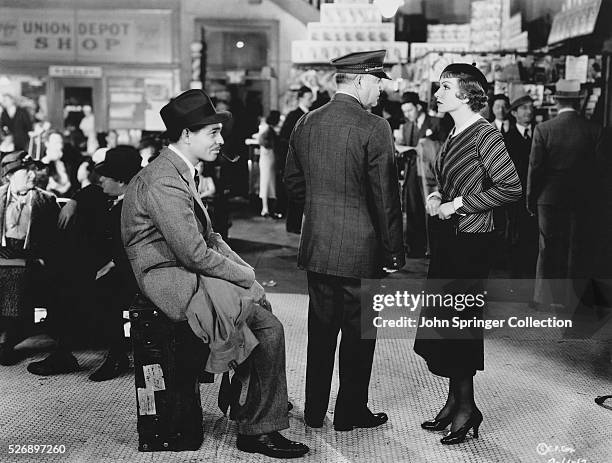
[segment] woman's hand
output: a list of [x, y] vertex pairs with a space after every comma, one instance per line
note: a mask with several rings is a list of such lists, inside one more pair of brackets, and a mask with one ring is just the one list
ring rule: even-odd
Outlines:
[[440, 205], [439, 208], [438, 212], [438, 216], [440, 219], [445, 220], [449, 219], [456, 211], [455, 207], [452, 201], [451, 202], [447, 202]]
[[77, 201], [71, 199], [64, 205], [60, 211], [58, 219], [58, 227], [61, 229], [65, 229], [69, 223], [76, 213]]
[[440, 206], [441, 204], [441, 199], [437, 196], [432, 196], [427, 200], [426, 205], [426, 211], [429, 215], [430, 216], [434, 216], [438, 215]]

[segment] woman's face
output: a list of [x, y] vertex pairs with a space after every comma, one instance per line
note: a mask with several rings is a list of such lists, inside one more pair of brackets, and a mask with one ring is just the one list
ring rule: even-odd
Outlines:
[[62, 157], [63, 143], [63, 138], [60, 134], [54, 133], [49, 136], [49, 137], [46, 143], [46, 156], [52, 160], [58, 160]]
[[462, 107], [462, 106], [467, 104], [467, 99], [459, 99], [457, 96], [460, 92], [457, 78], [442, 78], [440, 81], [440, 86], [434, 95], [436, 99], [438, 107], [438, 111], [444, 113], [451, 113]]
[[77, 171], [77, 180], [81, 183], [88, 179], [90, 174], [89, 165], [88, 163], [84, 162], [79, 166], [79, 167]]

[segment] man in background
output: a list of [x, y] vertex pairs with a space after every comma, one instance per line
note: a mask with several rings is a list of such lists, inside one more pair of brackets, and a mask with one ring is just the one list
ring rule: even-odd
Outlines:
[[537, 262], [534, 298], [536, 303], [551, 303], [556, 306], [568, 304], [567, 283], [564, 279], [585, 277], [588, 267], [589, 223], [595, 213], [591, 204], [600, 205], [591, 197], [593, 186], [591, 180], [596, 172], [596, 158], [601, 136], [601, 128], [577, 113], [584, 94], [581, 92], [579, 80], [562, 80], [557, 81], [555, 95], [558, 111], [557, 116], [536, 126], [534, 132], [527, 177], [527, 208], [533, 214], [537, 214], [539, 229], [539, 253]]
[[280, 146], [278, 150], [279, 158], [275, 161], [280, 170], [278, 172], [279, 178], [277, 182], [279, 189], [277, 201], [277, 210], [282, 211], [286, 211], [286, 228], [288, 232], [299, 234], [301, 229], [303, 210], [303, 206], [286, 199], [286, 193], [282, 179], [283, 179], [289, 140], [292, 132], [298, 120], [309, 111], [314, 99], [313, 91], [308, 86], [302, 86], [297, 92], [298, 107], [288, 113], [282, 126], [279, 134], [280, 140]]

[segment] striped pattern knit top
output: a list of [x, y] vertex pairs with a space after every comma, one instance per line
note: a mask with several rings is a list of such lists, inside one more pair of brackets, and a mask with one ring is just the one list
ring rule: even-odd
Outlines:
[[449, 136], [439, 153], [436, 161], [435, 172], [443, 203], [450, 201], [457, 197], [462, 196], [463, 205], [457, 209], [458, 219], [458, 231], [466, 233], [481, 233], [494, 231], [493, 208], [520, 200], [522, 187], [514, 165], [506, 149], [502, 135], [495, 127], [484, 119], [481, 118], [454, 137]]

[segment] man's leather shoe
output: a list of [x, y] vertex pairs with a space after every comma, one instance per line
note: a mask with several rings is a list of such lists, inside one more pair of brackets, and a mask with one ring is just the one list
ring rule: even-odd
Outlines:
[[129, 360], [126, 354], [116, 355], [112, 355], [108, 354], [101, 366], [88, 377], [92, 381], [99, 382], [109, 380], [117, 377], [123, 373], [129, 370]]
[[361, 416], [350, 421], [338, 421], [334, 423], [334, 429], [337, 431], [350, 431], [356, 428], [371, 428], [379, 426], [387, 422], [389, 417], [384, 413], [378, 413], [374, 414], [367, 409], [367, 412]]
[[0, 365], [5, 366], [10, 366], [14, 365], [19, 362], [20, 358], [19, 354], [17, 353], [13, 347], [9, 347], [4, 345], [0, 345]]
[[258, 453], [275, 458], [296, 458], [304, 455], [310, 450], [306, 445], [298, 442], [291, 441], [282, 436], [279, 432], [273, 432], [271, 433], [251, 436], [247, 435], [238, 435], [237, 440], [237, 448], [242, 451], [250, 453]]
[[54, 352], [41, 361], [33, 362], [27, 366], [27, 370], [31, 373], [42, 376], [46, 376], [76, 372], [80, 369], [77, 359], [70, 352]]

